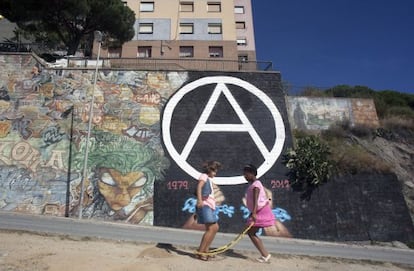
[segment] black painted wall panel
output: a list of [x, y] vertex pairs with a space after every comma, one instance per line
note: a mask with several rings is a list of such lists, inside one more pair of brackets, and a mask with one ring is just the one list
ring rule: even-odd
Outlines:
[[[301, 201], [298, 193], [292, 191], [286, 178], [286, 169], [279, 158], [260, 179], [269, 190], [273, 198], [273, 210], [278, 216], [285, 234], [299, 238], [336, 241], [367, 240], [387, 241], [394, 240], [406, 241], [414, 240], [414, 229], [398, 181], [394, 175], [378, 176], [365, 175], [337, 178], [315, 191], [310, 201]], [[259, 165], [265, 161], [249, 133], [236, 133], [232, 131], [220, 132], [204, 132], [200, 134], [186, 161], [199, 171], [202, 162], [206, 160], [217, 160], [223, 163], [223, 169], [219, 172], [219, 176], [230, 176], [241, 175], [243, 164], [252, 163]], [[172, 157], [166, 148], [166, 154], [172, 163], [166, 174], [166, 182], [155, 184], [154, 205], [154, 224], [160, 226], [194, 228], [192, 217], [194, 201], [191, 203], [197, 180], [188, 174], [176, 163], [177, 157]], [[183, 96], [172, 115], [170, 131], [173, 143], [178, 152], [182, 151], [207, 104], [217, 84], [211, 82]], [[213, 76], [223, 76], [234, 77], [250, 83], [266, 94], [274, 103], [284, 122], [285, 139], [282, 154], [293, 144], [289, 125], [284, 95], [280, 87], [280, 73], [228, 73], [190, 72], [190, 83], [201, 78]], [[257, 96], [245, 91], [243, 87], [225, 84], [267, 148], [270, 149], [277, 135], [271, 112]], [[242, 199], [248, 184], [237, 184], [233, 185], [219, 185], [218, 195], [220, 210], [219, 216], [220, 232], [240, 232], [245, 222], [244, 205]], [[207, 124], [241, 124], [240, 119], [226, 97], [221, 93], [208, 119]]]

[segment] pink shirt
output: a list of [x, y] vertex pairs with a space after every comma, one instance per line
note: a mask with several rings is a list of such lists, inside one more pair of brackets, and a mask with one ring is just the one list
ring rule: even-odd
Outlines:
[[254, 196], [253, 192], [254, 188], [258, 188], [259, 190], [258, 200], [257, 205], [257, 210], [259, 210], [265, 206], [269, 201], [267, 197], [263, 186], [260, 180], [257, 180], [252, 183], [251, 183], [247, 189], [246, 194], [246, 200], [248, 209], [252, 212], [254, 207]]
[[211, 180], [210, 181], [211, 192], [209, 196], [201, 198], [203, 199], [203, 205], [207, 205], [208, 206], [212, 209], [215, 210], [216, 206], [214, 194], [213, 183], [213, 178], [210, 178], [207, 174], [203, 173], [199, 178], [199, 181], [207, 182], [207, 179]]

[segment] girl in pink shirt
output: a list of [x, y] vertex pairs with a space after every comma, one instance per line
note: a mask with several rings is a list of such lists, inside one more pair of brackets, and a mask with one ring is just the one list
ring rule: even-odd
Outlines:
[[245, 166], [243, 170], [245, 179], [248, 181], [249, 185], [246, 192], [246, 203], [248, 208], [250, 212], [250, 216], [248, 220], [248, 224], [254, 223], [248, 232], [249, 237], [255, 246], [259, 250], [261, 257], [257, 259], [260, 262], [269, 262], [271, 256], [265, 248], [262, 241], [256, 234], [260, 228], [266, 227], [273, 226], [275, 222], [275, 216], [274, 216], [270, 206], [270, 202], [266, 195], [264, 188], [261, 182], [256, 179], [257, 171], [256, 167], [250, 164]]

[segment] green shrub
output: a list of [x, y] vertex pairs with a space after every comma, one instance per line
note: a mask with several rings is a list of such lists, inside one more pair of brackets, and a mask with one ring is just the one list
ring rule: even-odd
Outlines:
[[297, 141], [296, 147], [288, 149], [283, 158], [283, 162], [289, 170], [288, 175], [293, 189], [302, 192], [301, 199], [309, 200], [314, 189], [327, 182], [331, 174], [332, 164], [329, 158], [330, 152], [329, 146], [324, 143], [316, 136], [311, 136], [300, 137]]
[[310, 131], [296, 129], [291, 133], [293, 133], [293, 137], [296, 139], [302, 138], [312, 135], [312, 132]]

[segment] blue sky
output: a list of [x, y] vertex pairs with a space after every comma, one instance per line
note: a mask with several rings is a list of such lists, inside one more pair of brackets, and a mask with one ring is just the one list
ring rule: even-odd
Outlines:
[[376, 90], [395, 90], [401, 92], [414, 93], [414, 0], [252, 0], [256, 43], [257, 59], [263, 61], [272, 61], [274, 69], [281, 72], [282, 80], [289, 82], [295, 88], [307, 86], [313, 86], [325, 88], [341, 84], [366, 86]]

